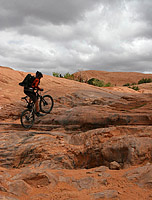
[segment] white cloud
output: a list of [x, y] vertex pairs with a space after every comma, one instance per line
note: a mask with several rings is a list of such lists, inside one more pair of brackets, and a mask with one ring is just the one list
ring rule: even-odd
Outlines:
[[43, 0], [26, 1], [14, 0], [0, 0], [1, 5], [0, 12], [0, 36], [1, 40], [0, 47], [0, 65], [10, 66], [21, 70], [28, 71], [40, 69], [45, 73], [50, 73], [54, 71], [62, 73], [68, 72], [72, 73], [80, 69], [90, 69], [114, 71], [138, 71], [143, 72], [145, 71], [152, 72], [151, 63], [152, 65], [152, 24], [151, 22], [152, 16], [151, 12], [152, 4], [151, 0], [116, 0], [112, 1], [108, 0], [91, 0], [75, 1], [67, 0], [63, 1]]

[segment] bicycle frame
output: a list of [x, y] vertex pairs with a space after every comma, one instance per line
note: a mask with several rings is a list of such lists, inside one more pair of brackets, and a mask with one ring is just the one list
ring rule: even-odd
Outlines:
[[[26, 101], [27, 104], [30, 104], [28, 103], [32, 104], [32, 106], [31, 113], [32, 113], [36, 114], [35, 107], [34, 105], [36, 104], [32, 101], [30, 101], [30, 97], [28, 96], [24, 96], [26, 97], [22, 97], [21, 99]], [[46, 106], [47, 104], [48, 103], [44, 100], [42, 95], [41, 94], [41, 90], [39, 95], [39, 90], [36, 90], [36, 95], [38, 100], [39, 98]], [[29, 99], [29, 100], [28, 101], [28, 99]]]
[[[35, 115], [37, 115], [38, 116], [35, 109], [35, 104], [31, 99], [30, 101], [30, 97], [26, 96], [24, 97], [21, 98], [21, 99], [26, 101], [26, 102], [29, 106], [27, 106], [27, 109], [22, 112], [20, 119], [21, 119], [21, 123], [24, 128], [31, 128], [33, 126], [35, 119]], [[41, 93], [39, 94], [37, 89], [36, 93], [37, 99], [41, 99], [39, 100], [39, 104], [40, 112], [45, 113], [40, 115], [41, 116], [46, 116], [44, 115], [49, 114], [53, 107], [54, 103], [53, 98], [49, 95], [43, 95], [42, 97]], [[30, 103], [32, 105], [30, 106], [30, 105]], [[29, 125], [28, 123], [29, 121]]]
[[[29, 98], [30, 100], [30, 97], [26, 96], [24, 97], [21, 98], [21, 99], [26, 101], [27, 104], [30, 103], [28, 99]], [[41, 93], [40, 95], [38, 89], [36, 92], [37, 99], [40, 99], [38, 98], [42, 99]], [[33, 101], [32, 102], [33, 104]]]

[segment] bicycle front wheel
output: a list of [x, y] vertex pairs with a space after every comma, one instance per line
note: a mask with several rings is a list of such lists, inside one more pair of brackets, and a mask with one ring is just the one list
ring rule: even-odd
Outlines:
[[53, 98], [49, 95], [44, 95], [40, 100], [40, 108], [41, 112], [46, 113], [50, 113], [50, 112], [52, 109], [54, 105], [54, 103]]
[[33, 112], [34, 111], [32, 111], [28, 109], [27, 109], [23, 111], [20, 118], [22, 126], [27, 129], [31, 128], [33, 125], [35, 120], [35, 116]]

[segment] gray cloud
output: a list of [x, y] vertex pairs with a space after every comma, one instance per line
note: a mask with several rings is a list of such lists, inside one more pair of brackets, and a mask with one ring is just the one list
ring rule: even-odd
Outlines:
[[1, 5], [0, 10], [0, 36], [1, 40], [0, 47], [0, 65], [10, 66], [16, 69], [26, 71], [35, 71], [39, 69], [46, 73], [51, 73], [54, 71], [62, 73], [68, 72], [72, 73], [78, 70], [87, 70], [91, 69], [113, 71], [137, 71], [142, 72], [146, 71], [152, 73], [152, 13], [152, 0], [146, 0], [82, 0], [73, 1], [69, 0], [36, 0], [30, 1], [10, 0], [0, 0]]
[[60, 0], [53, 1], [55, 0], [34, 0], [32, 1], [28, 0], [24, 1], [16, 0], [1, 0], [0, 17], [1, 28], [2, 27], [8, 27], [26, 25], [26, 23], [28, 23], [30, 18], [36, 19], [37, 23], [41, 22], [45, 23], [50, 22], [54, 24], [65, 24], [75, 22], [79, 20], [79, 18], [83, 17], [83, 13], [88, 9], [92, 9], [96, 4], [100, 0], [82, 0], [84, 1], [79, 0], [75, 1], [67, 0], [62, 1]]

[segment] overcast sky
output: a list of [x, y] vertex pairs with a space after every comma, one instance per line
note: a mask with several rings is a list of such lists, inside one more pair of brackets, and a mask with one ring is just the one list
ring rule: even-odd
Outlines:
[[39, 70], [46, 74], [52, 75], [52, 72], [58, 72], [62, 74], [71, 73], [82, 70], [124, 71], [134, 71], [148, 73], [152, 73], [152, 0], [31, 0], [0, 0], [0, 66], [7, 66], [17, 70], [34, 72]]

